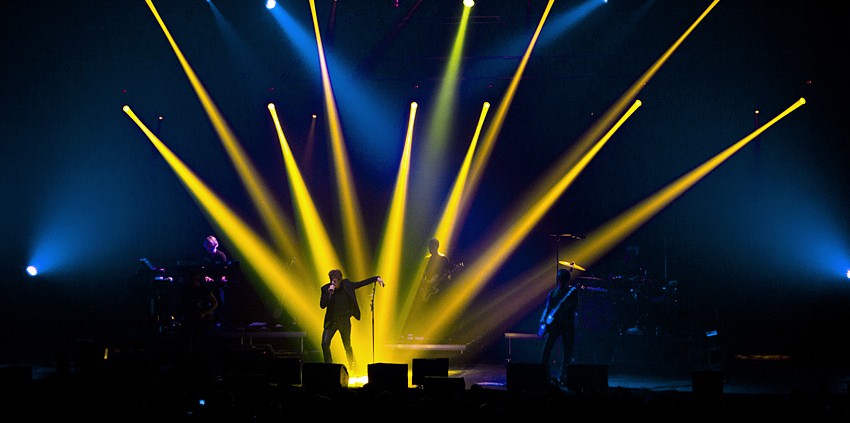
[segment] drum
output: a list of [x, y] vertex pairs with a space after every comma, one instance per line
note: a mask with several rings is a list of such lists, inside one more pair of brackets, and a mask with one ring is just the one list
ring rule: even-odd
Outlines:
[[616, 309], [617, 304], [614, 297], [611, 296], [610, 292], [598, 289], [584, 289], [580, 291], [577, 320], [578, 329], [591, 333], [599, 334], [612, 333], [616, 333], [618, 329], [619, 312]]

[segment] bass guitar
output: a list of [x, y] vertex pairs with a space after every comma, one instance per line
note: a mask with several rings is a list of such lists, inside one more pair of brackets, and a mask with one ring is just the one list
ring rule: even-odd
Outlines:
[[437, 274], [423, 280], [421, 286], [421, 297], [423, 302], [427, 302], [432, 296], [438, 293], [444, 283], [451, 280], [452, 276], [457, 269], [464, 266], [464, 262], [452, 263], [451, 267], [445, 272], [441, 274]]
[[568, 298], [572, 295], [576, 288], [577, 287], [573, 285], [564, 297], [560, 300], [556, 306], [551, 309], [549, 313], [545, 315], [545, 318], [543, 318], [538, 329], [537, 337], [542, 337], [548, 332], [549, 326], [553, 322], [555, 314]]

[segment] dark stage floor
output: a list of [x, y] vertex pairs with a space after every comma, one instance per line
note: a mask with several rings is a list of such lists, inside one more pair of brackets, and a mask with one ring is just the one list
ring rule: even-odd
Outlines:
[[[540, 340], [521, 334], [506, 334], [506, 338], [482, 352], [475, 343], [431, 343], [403, 342], [392, 347], [412, 350], [425, 359], [434, 358], [447, 360], [448, 372], [420, 385], [413, 384], [412, 362], [408, 366], [406, 393], [393, 392], [396, 410], [413, 411], [426, 398], [449, 416], [456, 416], [458, 403], [446, 404], [449, 392], [453, 398], [463, 397], [464, 410], [479, 412], [486, 404], [495, 415], [543, 412], [561, 402], [577, 402], [591, 416], [601, 412], [610, 417], [627, 417], [635, 413], [674, 419], [702, 417], [704, 421], [729, 421], [739, 417], [782, 418], [792, 415], [839, 421], [850, 416], [850, 367], [835, 361], [776, 355], [742, 355], [724, 351], [721, 345], [687, 343], [675, 336], [654, 335], [621, 335], [605, 342], [584, 339], [585, 343], [575, 351], [576, 361], [570, 365], [565, 386], [555, 385], [535, 361]], [[318, 352], [304, 347], [301, 332], [288, 332], [251, 336], [222, 333], [217, 339], [229, 349], [215, 349], [211, 356], [114, 349], [108, 351], [86, 342], [73, 353], [53, 355], [4, 348], [0, 370], [0, 384], [9, 395], [4, 396], [5, 409], [48, 416], [63, 409], [71, 415], [100, 415], [105, 419], [120, 417], [123, 412], [143, 407], [145, 417], [182, 417], [197, 421], [216, 420], [211, 416], [202, 417], [198, 402], [203, 399], [210, 405], [225, 395], [232, 413], [262, 413], [250, 417], [252, 421], [280, 418], [284, 408], [317, 406], [317, 401], [335, 402], [335, 410], [366, 407], [379, 400], [367, 377], [331, 381], [332, 392], [307, 390], [300, 369], [310, 362], [321, 365]], [[280, 367], [266, 366], [264, 359], [298, 363], [298, 383]], [[46, 401], [59, 404], [60, 408], [41, 407]], [[429, 411], [439, 418], [441, 411]], [[699, 407], [712, 407], [709, 413]], [[264, 397], [262, 406], [255, 401]], [[603, 408], [591, 411], [590, 406]]]
[[[693, 392], [695, 384], [703, 383], [706, 387], [730, 394], [793, 394], [848, 393], [850, 386], [850, 369], [843, 367], [826, 368], [813, 365], [799, 365], [789, 362], [773, 361], [769, 359], [741, 359], [737, 362], [726, 365], [724, 369], [691, 371], [680, 369], [670, 371], [650, 365], [645, 367], [595, 364], [575, 364], [570, 367], [583, 372], [582, 377], [588, 378], [595, 390], [598, 378], [604, 376], [609, 389], [625, 389], [652, 392]], [[487, 361], [449, 366], [448, 378], [463, 378], [467, 390], [476, 385], [487, 389], [508, 390], [507, 369], [511, 367], [521, 370], [528, 370], [523, 366], [535, 366], [537, 363], [515, 362], [495, 363]], [[29, 373], [32, 381], [37, 383], [55, 378], [63, 371], [62, 365], [55, 361], [46, 360], [30, 363], [20, 360], [0, 364], [7, 384], [12, 376], [12, 368]], [[80, 369], [72, 362], [67, 370], [72, 377], [79, 376]], [[367, 383], [369, 379], [351, 380], [350, 387], [355, 388]], [[564, 392], [569, 391], [568, 387], [563, 387]], [[528, 381], [520, 381], [520, 386]]]
[[[660, 391], [691, 392], [695, 377], [722, 377], [723, 393], [817, 393], [821, 392], [846, 393], [850, 384], [850, 359], [796, 355], [743, 353], [710, 338], [698, 339], [671, 334], [612, 334], [604, 336], [590, 336], [579, 330], [572, 365], [580, 370], [605, 371], [608, 387]], [[464, 378], [467, 388], [476, 385], [496, 389], [506, 389], [506, 369], [537, 363], [543, 340], [533, 334], [508, 332], [496, 342], [445, 340], [429, 342], [421, 339], [403, 340], [386, 347], [404, 350], [419, 358], [445, 358], [449, 363], [451, 376]], [[58, 372], [70, 372], [79, 366], [80, 356], [87, 352], [101, 360], [138, 355], [175, 357], [175, 350], [182, 350], [172, 336], [161, 336], [142, 343], [136, 342], [136, 349], [114, 342], [100, 342], [87, 338], [51, 348], [46, 345], [29, 346], [26, 342], [5, 344], [0, 350], [0, 367], [7, 372], [10, 367], [31, 366], [33, 380], [47, 379]], [[304, 363], [321, 361], [321, 353], [305, 343], [306, 333], [297, 331], [254, 331], [242, 329], [231, 331], [213, 331], [209, 337], [212, 354], [248, 349], [263, 349], [276, 356], [297, 358]], [[551, 364], [553, 377], [561, 364], [555, 361]], [[561, 352], [557, 346], [552, 356], [559, 357]], [[111, 353], [114, 357], [101, 357], [105, 352]]]

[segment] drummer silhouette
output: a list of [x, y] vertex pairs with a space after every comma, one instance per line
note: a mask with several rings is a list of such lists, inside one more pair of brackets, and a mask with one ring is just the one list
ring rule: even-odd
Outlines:
[[652, 281], [648, 278], [646, 269], [639, 259], [640, 247], [634, 244], [628, 244], [623, 247], [623, 252], [614, 267], [609, 279], [615, 290], [625, 296], [622, 313], [623, 318], [622, 325], [624, 332], [630, 334], [642, 334], [654, 331], [651, 313]]

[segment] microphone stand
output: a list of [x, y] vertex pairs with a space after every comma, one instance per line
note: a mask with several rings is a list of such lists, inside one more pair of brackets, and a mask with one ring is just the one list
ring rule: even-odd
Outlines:
[[578, 240], [583, 239], [585, 237], [580, 235], [566, 234], [554, 234], [549, 236], [555, 239], [555, 249], [556, 261], [555, 259], [556, 281], [557, 281], [558, 272], [560, 263], [559, 256], [559, 248], [560, 242], [562, 238], [570, 238]]
[[557, 235], [555, 238], [555, 251], [556, 255], [555, 266], [556, 273], [555, 275], [556, 277], [555, 280], [557, 284], [559, 268], [560, 263], [559, 258], [559, 248], [561, 237], [561, 235]]
[[377, 282], [373, 282], [373, 289], [370, 303], [371, 319], [371, 326], [372, 348], [372, 363], [376, 362], [375, 361], [375, 331], [374, 327], [375, 323], [374, 310], [374, 306]]
[[556, 257], [555, 264], [556, 277], [555, 280], [557, 284], [557, 280], [560, 262], [559, 257], [559, 247], [562, 237], [565, 237], [565, 235], [557, 234], [555, 235], [549, 235], [554, 238], [555, 238], [555, 255]]

